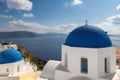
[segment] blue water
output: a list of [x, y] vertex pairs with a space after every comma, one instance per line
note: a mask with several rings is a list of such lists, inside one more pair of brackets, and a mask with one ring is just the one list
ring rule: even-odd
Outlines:
[[[0, 41], [10, 41], [15, 42], [20, 45], [21, 45], [37, 56], [44, 60], [48, 61], [49, 60], [60, 60], [61, 58], [61, 44], [62, 44], [64, 43], [67, 36], [68, 35], [51, 35], [53, 36], [49, 35], [45, 35], [43, 36], [32, 38], [0, 38]], [[120, 47], [120, 35], [112, 35], [111, 37], [113, 44], [119, 47]]]
[[34, 54], [42, 59], [47, 61], [50, 60], [60, 60], [61, 58], [61, 44], [63, 44], [66, 38], [66, 35], [58, 35], [60, 36], [54, 35], [50, 36], [49, 34], [48, 36], [46, 35], [44, 36], [37, 37], [33, 38], [0, 38], [0, 41], [10, 41], [15, 42], [20, 45], [21, 45], [25, 48], [27, 49]]

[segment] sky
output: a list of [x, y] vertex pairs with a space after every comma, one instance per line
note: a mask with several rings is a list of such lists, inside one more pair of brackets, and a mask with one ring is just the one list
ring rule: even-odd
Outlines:
[[60, 33], [67, 34], [71, 31], [77, 27], [81, 26], [85, 24], [85, 20], [88, 20], [88, 24], [91, 25], [99, 27], [105, 30], [106, 32], [107, 30], [109, 34], [120, 34], [120, 0], [0, 0], [0, 32], [9, 31], [29, 31], [39, 33]]

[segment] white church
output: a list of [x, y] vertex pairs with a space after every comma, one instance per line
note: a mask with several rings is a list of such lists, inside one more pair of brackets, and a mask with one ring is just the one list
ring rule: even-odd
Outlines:
[[35, 72], [34, 71], [33, 66], [31, 65], [27, 62], [25, 62], [21, 52], [17, 50], [17, 46], [15, 45], [16, 46], [12, 45], [14, 46], [8, 45], [1, 45], [0, 48], [0, 80], [37, 80], [37, 76]]
[[41, 80], [120, 80], [120, 70], [118, 69], [116, 69], [116, 47], [113, 46], [110, 38], [107, 34], [107, 32], [106, 32], [101, 29], [100, 28], [88, 25], [86, 21], [86, 24], [75, 29], [69, 34], [64, 44], [62, 44], [62, 48], [61, 61], [50, 60], [45, 66], [41, 74]]

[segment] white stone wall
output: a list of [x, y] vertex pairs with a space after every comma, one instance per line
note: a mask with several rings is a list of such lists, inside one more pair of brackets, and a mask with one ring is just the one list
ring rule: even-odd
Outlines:
[[[112, 73], [115, 73], [116, 67], [116, 56], [115, 51], [116, 53], [115, 47], [98, 48], [88, 48], [76, 47], [72, 47], [64, 45], [62, 45], [62, 62], [63, 66], [65, 66], [68, 70], [67, 72], [63, 70], [55, 70], [55, 80], [67, 80], [71, 79], [70, 80], [75, 77], [79, 77], [78, 76], [82, 78], [84, 75], [84, 77], [89, 79], [92, 80], [112, 80]], [[88, 73], [82, 73], [81, 70], [81, 58], [87, 58], [88, 60]], [[105, 73], [105, 58], [107, 58], [107, 67], [108, 65], [107, 69], [108, 73]], [[116, 77], [115, 76], [113, 80], [115, 80]]]
[[[99, 48], [89, 48], [71, 47], [64, 45], [62, 45], [62, 64], [67, 67], [67, 68], [70, 72], [71, 74], [76, 75], [85, 76], [90, 78], [95, 79], [99, 77], [107, 75], [104, 70], [105, 69], [104, 66], [105, 66], [104, 59], [105, 58], [107, 57], [108, 59], [108, 63], [109, 61], [108, 66], [109, 64], [108, 71], [111, 71], [108, 73], [112, 73], [115, 72], [116, 65], [114, 64], [116, 64], [115, 51], [115, 47]], [[87, 58], [88, 60], [88, 71], [87, 75], [86, 73], [81, 73], [81, 58]]]
[[5, 76], [7, 77], [0, 77], [0, 80], [20, 80], [19, 77], [9, 77]]
[[[2, 76], [2, 73], [8, 73], [10, 74], [18, 72], [17, 71], [17, 66], [20, 66], [20, 70], [22, 65], [23, 65], [23, 61], [24, 60], [12, 63], [4, 64], [0, 64], [0, 73]], [[7, 71], [8, 68], [8, 72]]]
[[[106, 48], [102, 48], [98, 49], [98, 63], [97, 61], [98, 65], [98, 75], [99, 77], [102, 76], [106, 75], [110, 73], [114, 73], [116, 69], [116, 52], [115, 47], [108, 47]], [[105, 68], [104, 63], [104, 59], [107, 58], [107, 63], [108, 61], [107, 67], [108, 65], [107, 69], [108, 73], [105, 73], [104, 68]]]
[[55, 72], [55, 80], [68, 80], [69, 76], [70, 78], [70, 73], [68, 72], [57, 70]]
[[[83, 48], [71, 47], [63, 45], [62, 44], [62, 49], [64, 49], [63, 53], [61, 54], [63, 55], [67, 54], [67, 59], [68, 57], [67, 61], [68, 65], [67, 63], [68, 67], [67, 67], [70, 72], [77, 75], [82, 75], [80, 76], [84, 75], [82, 76], [88, 76], [89, 75], [91, 77], [96, 77], [97, 75], [97, 50], [95, 49]], [[82, 73], [81, 72], [81, 58], [87, 58], [88, 60], [88, 74]], [[66, 59], [62, 59], [62, 63], [63, 63], [67, 62], [64, 60]], [[67, 64], [63, 64], [65, 65]], [[64, 55], [63, 57], [64, 58]]]

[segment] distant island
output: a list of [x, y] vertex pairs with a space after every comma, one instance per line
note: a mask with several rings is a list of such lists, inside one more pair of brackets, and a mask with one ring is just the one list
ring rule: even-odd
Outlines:
[[41, 35], [36, 33], [25, 31], [15, 31], [13, 32], [0, 32], [0, 38], [17, 38], [30, 37], [39, 37]]
[[60, 35], [65, 35], [67, 34], [54, 33], [48, 33], [40, 34], [32, 32], [26, 31], [15, 31], [11, 32], [0, 32], [0, 38], [19, 38], [32, 37], [38, 37], [47, 35], [47, 36]]

